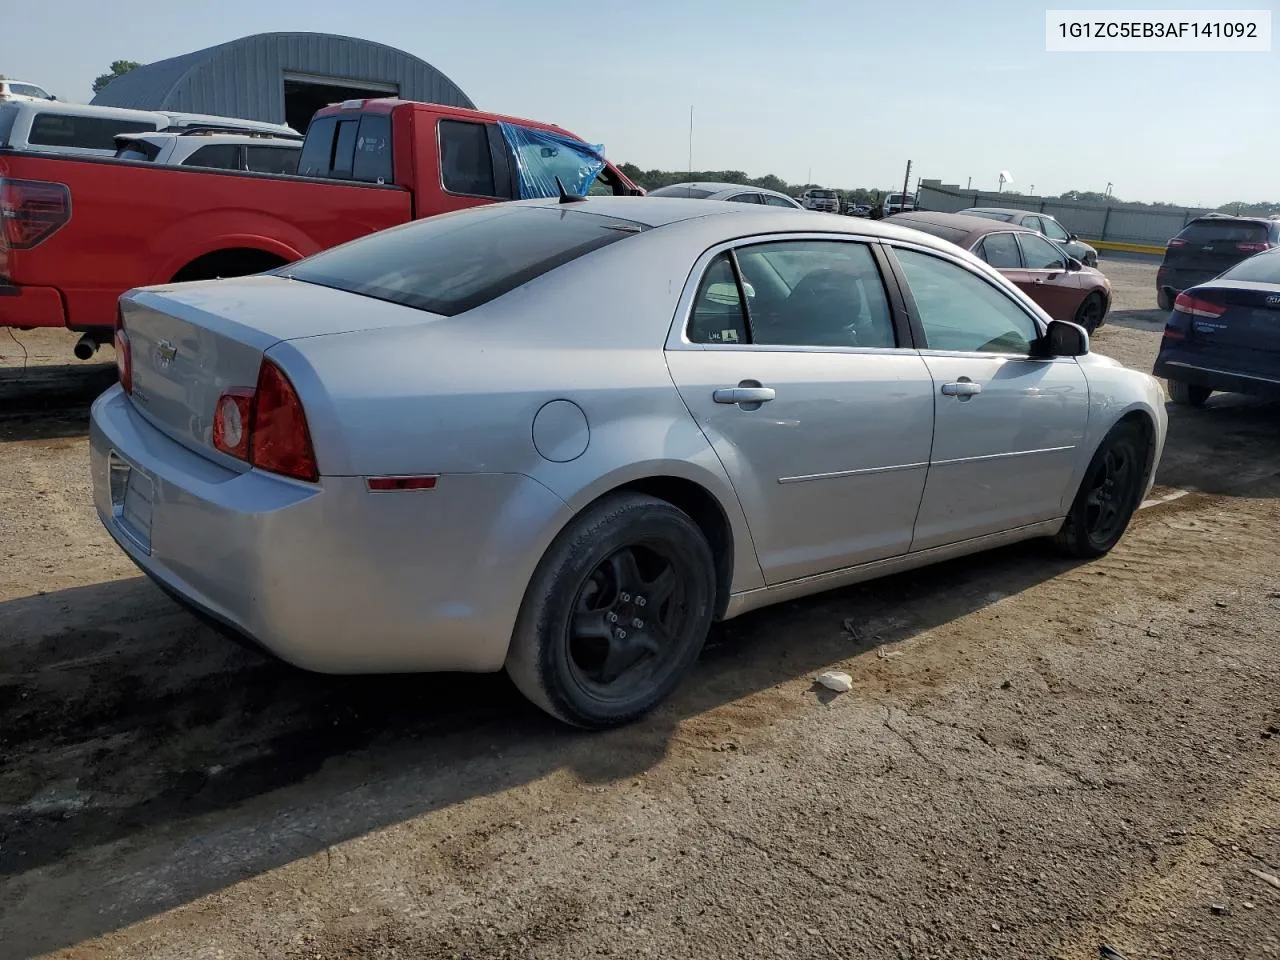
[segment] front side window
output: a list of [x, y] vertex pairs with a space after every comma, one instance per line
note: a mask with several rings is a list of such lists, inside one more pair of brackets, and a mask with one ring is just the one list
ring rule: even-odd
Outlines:
[[1024, 263], [1027, 269], [1038, 270], [1051, 270], [1066, 269], [1065, 257], [1059, 249], [1039, 235], [1030, 233], [1021, 233], [1016, 237], [1022, 250]]
[[764, 194], [763, 199], [765, 204], [791, 209], [795, 209], [795, 203], [787, 199], [779, 196]]
[[634, 222], [564, 209], [493, 204], [464, 212], [442, 215], [386, 230], [320, 253], [280, 270], [282, 276], [448, 316], [471, 310], [595, 250], [644, 230]]
[[14, 83], [10, 82], [9, 87], [11, 94], [42, 99], [49, 99], [48, 93], [41, 88], [33, 85], [22, 83]]
[[892, 317], [880, 273], [870, 249], [863, 243], [819, 240], [797, 240], [743, 246], [737, 253], [743, 281], [752, 293], [748, 318], [753, 343], [774, 345], [891, 348], [897, 346]]
[[745, 310], [729, 254], [721, 253], [713, 260], [703, 277], [696, 295], [687, 331], [688, 338], [692, 343], [709, 344], [734, 344], [748, 342]]
[[442, 183], [447, 191], [458, 194], [492, 197], [497, 195], [491, 150], [488, 134], [485, 124], [441, 119], [439, 123], [439, 136]]
[[929, 348], [937, 350], [1027, 355], [1040, 331], [1030, 316], [1005, 293], [981, 277], [954, 263], [935, 256], [908, 249], [895, 249], [913, 299]]
[[198, 149], [182, 162], [182, 166], [190, 166], [231, 170], [241, 170], [240, 159], [240, 146], [233, 144], [209, 144]]
[[246, 149], [246, 168], [252, 171], [275, 174], [297, 174], [300, 152], [297, 148], [287, 147], [248, 145]]
[[1042, 232], [1050, 239], [1060, 242], [1067, 242], [1069, 239], [1069, 235], [1055, 220], [1045, 217], [1041, 221], [1043, 228]]
[[987, 235], [981, 243], [981, 257], [989, 264], [998, 269], [1019, 269], [1022, 265], [1019, 250], [1015, 237], [1012, 233], [1002, 232]]

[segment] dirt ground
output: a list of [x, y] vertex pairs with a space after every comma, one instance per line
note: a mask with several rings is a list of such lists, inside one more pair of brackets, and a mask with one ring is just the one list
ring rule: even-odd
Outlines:
[[[1280, 406], [1216, 396], [1203, 411], [1171, 410], [1170, 440], [1153, 499], [1113, 555], [1092, 564], [1070, 564], [1034, 543], [765, 610], [719, 627], [695, 674], [654, 717], [604, 736], [568, 732], [527, 705], [502, 676], [335, 678], [303, 674], [235, 646], [195, 622], [137, 574], [94, 519], [87, 475], [87, 403], [112, 379], [110, 366], [75, 363], [66, 335], [19, 334], [28, 356], [0, 333], [0, 959], [50, 954], [73, 959], [635, 957], [1095, 958], [1105, 942], [1127, 957], [1280, 958], [1280, 891], [1262, 876], [1280, 874]], [[1104, 259], [1117, 290], [1115, 313], [1093, 342], [1098, 351], [1150, 370], [1164, 317], [1153, 304], [1153, 264]], [[854, 690], [839, 696], [814, 687], [812, 677], [833, 666], [853, 675]]]

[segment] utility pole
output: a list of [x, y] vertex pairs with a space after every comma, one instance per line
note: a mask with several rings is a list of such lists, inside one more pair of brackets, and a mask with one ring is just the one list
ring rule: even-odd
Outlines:
[[688, 167], [690, 175], [690, 179], [692, 180], [693, 167], [692, 160], [693, 124], [694, 106], [690, 105], [689, 124], [688, 153]]
[[912, 160], [907, 162], [906, 170], [904, 175], [903, 190], [903, 206], [905, 210], [905, 207], [908, 194], [910, 176], [912, 165]]
[[966, 188], [966, 190], [970, 190], [972, 185], [972, 176], [969, 176], [968, 181]]
[[1030, 195], [1033, 196], [1035, 195], [1035, 188], [1034, 184], [1030, 184]]

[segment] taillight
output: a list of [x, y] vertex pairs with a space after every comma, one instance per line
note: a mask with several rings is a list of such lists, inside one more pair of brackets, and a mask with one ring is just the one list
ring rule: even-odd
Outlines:
[[1239, 242], [1235, 245], [1237, 249], [1242, 252], [1253, 253], [1264, 251], [1271, 247], [1270, 242], [1261, 241], [1259, 242]]
[[40, 181], [23, 180], [0, 177], [0, 239], [11, 249], [29, 249], [45, 241], [71, 219], [71, 197], [69, 188], [64, 184]]
[[1177, 295], [1174, 305], [1174, 311], [1187, 314], [1191, 316], [1207, 318], [1219, 318], [1227, 311], [1226, 307], [1201, 299], [1190, 296], [1184, 292]]
[[253, 408], [250, 462], [257, 467], [303, 480], [314, 481], [319, 478], [306, 417], [295, 389], [282, 370], [269, 360], [264, 360], [260, 370]]
[[281, 369], [273, 361], [264, 359], [260, 368], [256, 389], [234, 388], [222, 394], [215, 409], [212, 427], [212, 443], [219, 451], [246, 461], [258, 468], [313, 483], [318, 479], [318, 471], [305, 414], [295, 388]]
[[132, 378], [131, 345], [129, 337], [125, 328], [122, 311], [118, 307], [117, 312], [113, 342], [116, 360], [118, 379], [122, 387], [127, 394], [132, 394]]
[[1185, 239], [1176, 238], [1176, 237], [1169, 240], [1166, 247], [1179, 247], [1188, 245]]
[[223, 394], [218, 401], [212, 427], [212, 441], [215, 448], [222, 452], [246, 461], [249, 461], [249, 445], [254, 391], [247, 389], [233, 389]]

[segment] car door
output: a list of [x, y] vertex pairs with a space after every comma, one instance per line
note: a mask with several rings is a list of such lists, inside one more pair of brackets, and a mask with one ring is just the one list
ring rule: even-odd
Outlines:
[[1088, 388], [1076, 359], [1032, 357], [1031, 344], [1042, 335], [1038, 320], [1002, 287], [973, 269], [941, 254], [895, 243], [892, 249], [903, 278], [904, 294], [924, 360], [933, 379], [935, 412], [930, 463], [911, 550], [923, 550], [1063, 516], [1073, 491], [1068, 490], [1088, 418]]
[[878, 244], [817, 236], [745, 241], [706, 253], [694, 269], [668, 343], [667, 363], [680, 395], [723, 463], [742, 505], [767, 583], [776, 584], [907, 552], [926, 475], [933, 428], [933, 382], [921, 357], [911, 346], [900, 299], [895, 310], [881, 275], [887, 267]]
[[1071, 321], [1084, 296], [1080, 272], [1068, 270], [1067, 254], [1038, 234], [1019, 231], [1016, 238], [1022, 252], [1025, 281], [1018, 282], [1019, 286], [1051, 316], [1057, 319]]

